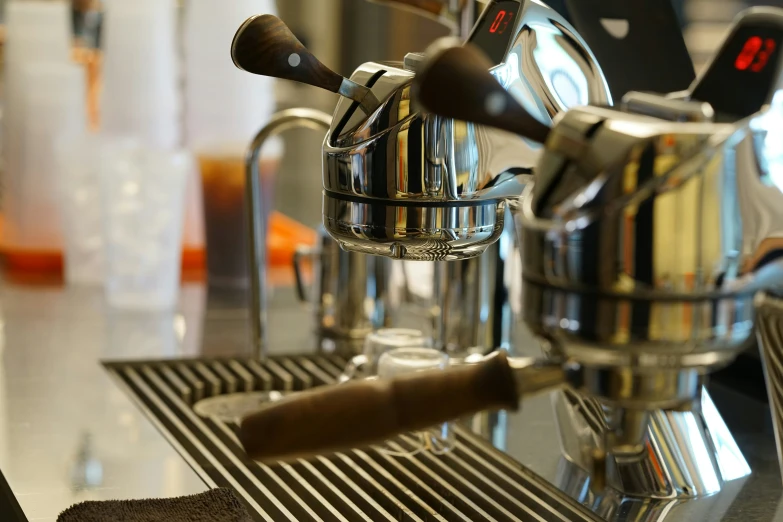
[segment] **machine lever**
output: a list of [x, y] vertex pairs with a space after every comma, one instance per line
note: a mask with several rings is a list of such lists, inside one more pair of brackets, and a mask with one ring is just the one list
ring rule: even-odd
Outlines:
[[341, 76], [324, 65], [301, 43], [283, 21], [272, 15], [266, 14], [248, 18], [240, 27], [234, 37], [231, 48], [232, 60], [239, 69], [255, 74], [299, 82], [337, 93], [358, 103], [364, 112], [369, 114], [379, 106], [379, 102], [370, 89]]
[[488, 70], [494, 66], [484, 53], [470, 43], [466, 45], [428, 52], [428, 58], [414, 80], [414, 95], [420, 104], [427, 110], [438, 115], [497, 128], [516, 134], [544, 144], [551, 129], [529, 113], [498, 81]]

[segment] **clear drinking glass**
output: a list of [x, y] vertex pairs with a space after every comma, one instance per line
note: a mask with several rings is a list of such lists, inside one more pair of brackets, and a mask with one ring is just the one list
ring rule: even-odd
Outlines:
[[[438, 370], [446, 370], [449, 366], [449, 358], [446, 353], [430, 348], [422, 347], [392, 348], [381, 355], [378, 361], [378, 377], [384, 379], [423, 371]], [[456, 437], [451, 424], [447, 422], [418, 432], [413, 433], [399, 441], [387, 441], [377, 449], [391, 456], [412, 456], [424, 450], [438, 455], [446, 453], [455, 447]]]
[[81, 135], [64, 137], [58, 141], [56, 150], [59, 167], [59, 193], [61, 216], [63, 224], [65, 279], [68, 284], [102, 285], [104, 281], [105, 264], [104, 227], [100, 170], [102, 154], [109, 152], [110, 142], [97, 135], [83, 134]]
[[401, 328], [387, 328], [378, 330], [367, 335], [364, 345], [363, 353], [352, 358], [349, 362], [339, 380], [341, 382], [375, 376], [377, 372], [379, 358], [386, 352], [394, 348], [417, 347], [430, 345], [430, 340], [420, 330]]
[[[207, 281], [211, 289], [249, 289], [250, 279], [248, 263], [247, 224], [245, 203], [246, 191], [246, 163], [244, 155], [247, 144], [220, 146], [213, 149], [199, 150], [197, 154], [202, 183], [204, 217], [206, 240]], [[280, 142], [269, 141], [275, 147], [265, 147], [260, 161], [260, 174], [267, 200], [263, 204], [268, 218], [273, 199], [274, 178], [280, 162]]]
[[106, 293], [109, 304], [114, 307], [128, 309], [169, 310], [176, 306], [180, 277], [181, 243], [183, 230], [185, 189], [188, 175], [195, 166], [189, 153], [161, 151], [135, 146], [116, 149], [103, 159], [102, 177], [103, 211], [105, 222], [104, 234], [106, 250]]

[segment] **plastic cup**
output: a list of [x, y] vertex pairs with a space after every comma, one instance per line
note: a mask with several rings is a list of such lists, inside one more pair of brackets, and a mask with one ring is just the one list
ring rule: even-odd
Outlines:
[[[431, 348], [419, 347], [397, 348], [387, 351], [381, 355], [378, 361], [378, 377], [382, 379], [388, 379], [419, 372], [437, 370], [446, 370], [449, 366], [449, 356], [445, 353]], [[408, 457], [423, 451], [428, 451], [434, 454], [443, 454], [453, 449], [456, 442], [456, 437], [450, 423], [444, 423], [421, 431], [413, 433], [408, 437], [403, 436], [400, 440], [388, 441], [378, 447], [379, 451], [392, 456]]]
[[[248, 260], [247, 219], [246, 212], [246, 161], [242, 152], [245, 147], [214, 148], [216, 149], [197, 153], [202, 186], [206, 250], [207, 278], [210, 290], [247, 289], [250, 283]], [[260, 173], [267, 197], [264, 208], [271, 209], [274, 178], [279, 164], [279, 150], [265, 147], [260, 162]]]
[[9, 198], [17, 197], [22, 206], [15, 222], [19, 233], [18, 242], [30, 249], [44, 249], [62, 246], [62, 236], [57, 189], [57, 171], [56, 142], [64, 136], [83, 134], [87, 129], [86, 112], [86, 85], [83, 70], [75, 64], [33, 63], [24, 68], [26, 85], [23, 128], [21, 148], [23, 162], [22, 177], [22, 190], [17, 194], [9, 194]]
[[190, 148], [200, 151], [224, 143], [238, 142], [248, 144], [257, 132], [269, 119], [276, 109], [275, 80], [236, 69], [228, 56], [228, 43], [232, 41], [238, 27], [250, 16], [267, 13], [277, 14], [275, 2], [271, 0], [198, 0], [189, 4], [185, 12], [183, 28], [184, 71], [188, 80], [185, 85], [185, 116], [186, 140]]
[[26, 87], [18, 107], [20, 118], [14, 130], [14, 169], [7, 174], [5, 190], [5, 216], [4, 245], [10, 253], [26, 253], [59, 251], [62, 245], [62, 234], [58, 194], [58, 163], [55, 150], [57, 141], [63, 136], [82, 134], [86, 131], [86, 86], [83, 71], [74, 64], [50, 62], [32, 62], [22, 69], [23, 81]]
[[5, 7], [6, 37], [6, 62], [13, 61], [29, 62], [42, 60], [65, 61], [69, 57], [71, 37], [70, 4], [65, 1], [31, 0], [20, 1], [16, 0], [7, 3]]
[[[25, 69], [31, 65], [45, 63], [67, 64], [69, 59], [71, 39], [70, 30], [70, 5], [64, 1], [49, 1], [30, 0], [26, 1], [10, 1], [5, 6], [5, 17], [6, 39], [4, 48], [5, 74], [3, 129], [3, 144], [5, 160], [3, 205], [6, 214], [5, 243], [9, 242], [8, 234], [15, 235], [16, 219], [20, 219], [19, 214], [24, 205], [21, 200], [25, 185], [23, 136], [25, 132], [25, 110], [28, 87]], [[50, 83], [47, 88], [55, 90]], [[12, 243], [17, 240], [10, 238]]]
[[[203, 177], [204, 186], [226, 192], [236, 185], [234, 166], [237, 158], [243, 158], [248, 145], [257, 131], [267, 123], [276, 109], [275, 81], [271, 78], [251, 74], [236, 68], [228, 55], [228, 46], [239, 26], [250, 16], [264, 13], [277, 14], [276, 2], [272, 0], [198, 0], [187, 3], [182, 28], [183, 71], [187, 80], [184, 84], [184, 138], [188, 148], [198, 152], [201, 166], [213, 170], [225, 170], [230, 173], [224, 186], [212, 176]], [[220, 281], [231, 283], [247, 279], [244, 240], [244, 235], [224, 227], [245, 227], [243, 210], [227, 211], [218, 205], [210, 193], [201, 190], [201, 183], [196, 176], [191, 183], [187, 222], [192, 224], [191, 238], [197, 230], [201, 233], [201, 244], [205, 246], [209, 280], [220, 285]], [[277, 152], [263, 155], [262, 170], [271, 173], [275, 173], [281, 153]], [[224, 154], [215, 154], [215, 150], [224, 148], [232, 143], [242, 143], [239, 153], [230, 158]], [[222, 242], [237, 243], [227, 251], [220, 250]], [[243, 237], [227, 239], [226, 234]], [[231, 265], [238, 267], [232, 274]], [[230, 271], [221, 275], [224, 268]]]
[[170, 310], [176, 307], [180, 277], [181, 244], [183, 228], [184, 202], [187, 177], [193, 166], [191, 156], [185, 152], [170, 152], [129, 145], [115, 150], [102, 158], [101, 178], [106, 265], [105, 291], [109, 305], [116, 308], [143, 310]]
[[101, 111], [102, 129], [111, 134], [132, 135], [138, 137], [143, 144], [156, 148], [175, 148], [180, 142], [181, 93], [178, 87], [178, 74], [179, 66], [176, 47], [176, 5], [174, 0], [107, 0], [105, 4], [103, 82], [103, 90]]
[[100, 285], [104, 284], [105, 268], [104, 222], [103, 216], [101, 180], [101, 170], [104, 164], [104, 158], [111, 158], [112, 150], [131, 146], [135, 143], [118, 139], [113, 140], [105, 136], [86, 134], [76, 136], [64, 137], [57, 142], [57, 159], [59, 166], [59, 194], [63, 227], [65, 279], [68, 284], [87, 285]]

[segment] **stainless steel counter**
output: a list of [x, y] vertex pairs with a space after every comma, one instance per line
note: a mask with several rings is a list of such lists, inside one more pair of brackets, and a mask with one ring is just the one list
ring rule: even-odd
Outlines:
[[[242, 298], [213, 295], [208, 308], [205, 289], [197, 284], [183, 287], [179, 311], [175, 314], [142, 314], [122, 313], [106, 310], [100, 290], [1, 286], [2, 317], [0, 329], [0, 468], [29, 520], [53, 521], [70, 504], [89, 499], [121, 499], [174, 496], [204, 491], [205, 485], [107, 375], [98, 362], [105, 359], [138, 359], [249, 354], [245, 311], [241, 309]], [[719, 407], [726, 403], [733, 409], [727, 420], [735, 419], [735, 434], [755, 473], [745, 480], [730, 484], [721, 495], [684, 504], [655, 504], [656, 517], [636, 520], [713, 520], [759, 522], [783, 520], [780, 480], [772, 435], [765, 431], [764, 407], [720, 390], [713, 392]], [[528, 400], [520, 413], [502, 416], [492, 441], [545, 478], [555, 481], [562, 462], [548, 396]], [[290, 289], [276, 290], [270, 312], [271, 354], [315, 352], [317, 346], [310, 333], [310, 314], [296, 302]], [[533, 342], [522, 334], [517, 344], [533, 355], [538, 350]], [[630, 512], [635, 503], [625, 503], [622, 508]]]

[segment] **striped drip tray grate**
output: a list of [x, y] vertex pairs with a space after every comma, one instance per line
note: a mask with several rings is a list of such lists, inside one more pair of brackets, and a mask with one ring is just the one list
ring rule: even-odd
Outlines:
[[[444, 457], [426, 453], [404, 458], [392, 457], [373, 450], [357, 450], [295, 463], [266, 466], [250, 460], [238, 443], [235, 424], [197, 415], [191, 406], [203, 398], [244, 391], [299, 390], [333, 382], [346, 363], [338, 357], [275, 357], [263, 363], [248, 359], [212, 359], [105, 363], [106, 368], [209, 487], [230, 487], [236, 490], [255, 514], [256, 520], [301, 522], [310, 521], [516, 521], [567, 522], [600, 520], [523, 466], [466, 430], [458, 428], [457, 447]], [[401, 436], [392, 443], [410, 448], [411, 437]]]

